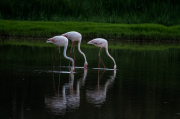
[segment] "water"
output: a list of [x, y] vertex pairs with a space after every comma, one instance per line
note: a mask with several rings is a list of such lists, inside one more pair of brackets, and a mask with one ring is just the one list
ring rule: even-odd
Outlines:
[[[161, 50], [136, 50], [114, 49], [109, 49], [109, 53], [113, 56], [117, 64], [117, 70], [113, 71], [113, 63], [110, 58], [108, 58], [104, 50], [101, 51], [101, 57], [108, 70], [104, 70], [102, 63], [98, 71], [98, 48], [82, 48], [82, 51], [86, 54], [88, 62], [88, 68], [83, 70], [84, 59], [75, 49], [75, 62], [76, 68], [73, 74], [69, 73], [68, 62], [61, 53], [60, 62], [57, 55], [53, 69], [53, 56], [57, 47], [41, 47], [21, 45], [0, 45], [0, 115], [0, 119], [32, 119], [49, 118], [54, 119], [58, 118], [77, 119], [81, 118], [92, 119], [111, 119], [109, 118], [118, 119], [169, 119], [180, 118], [180, 79], [179, 81], [180, 73], [180, 49], [176, 48], [172, 48]], [[67, 55], [69, 55], [68, 50]]]

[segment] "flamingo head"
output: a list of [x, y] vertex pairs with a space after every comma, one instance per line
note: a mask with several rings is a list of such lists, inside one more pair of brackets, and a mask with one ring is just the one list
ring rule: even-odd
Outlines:
[[84, 64], [84, 68], [86, 68], [88, 64], [86, 61]]
[[114, 70], [116, 70], [117, 66], [115, 64], [114, 66]]
[[92, 40], [87, 43], [88, 44], [94, 44], [94, 41]]
[[47, 39], [46, 43], [52, 43], [56, 41], [52, 38], [48, 38], [50, 39]]
[[66, 37], [68, 36], [65, 34], [60, 35]]

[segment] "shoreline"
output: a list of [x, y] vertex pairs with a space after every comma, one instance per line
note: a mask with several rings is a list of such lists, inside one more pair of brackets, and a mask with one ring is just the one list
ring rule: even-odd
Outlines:
[[18, 39], [44, 39], [64, 33], [70, 31], [76, 31], [81, 33], [82, 35], [82, 39], [86, 40], [87, 39], [91, 39], [101, 37], [107, 39], [112, 39], [122, 41], [129, 41], [127, 40], [136, 41], [138, 40], [143, 41], [179, 41], [180, 39], [180, 25], [172, 26], [166, 26], [159, 24], [149, 24], [151, 23], [143, 24], [117, 24], [105, 23], [83, 22], [60, 22], [30, 21], [24, 21], [4, 20], [0, 20], [0, 33], [1, 39], [7, 39], [11, 38]]

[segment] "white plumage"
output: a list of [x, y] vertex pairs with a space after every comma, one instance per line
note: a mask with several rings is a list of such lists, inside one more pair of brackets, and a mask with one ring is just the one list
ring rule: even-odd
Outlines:
[[[116, 70], [116, 66], [117, 68], [116, 63], [113, 57], [109, 54], [108, 49], [108, 44], [107, 40], [106, 40], [102, 38], [97, 38], [95, 39], [94, 39], [88, 42], [87, 44], [92, 44], [98, 47], [99, 47], [99, 59], [100, 57], [100, 51], [102, 47], [104, 47], [108, 56], [113, 60], [114, 64], [114, 70]], [[105, 67], [105, 66], [104, 65], [104, 67]]]
[[82, 35], [79, 33], [75, 31], [72, 31], [65, 33], [60, 36], [62, 36], [66, 37], [70, 40], [72, 41], [71, 50], [73, 45], [73, 55], [74, 53], [74, 49], [75, 41], [79, 42], [78, 43], [78, 50], [83, 56], [85, 61], [84, 64], [84, 68], [86, 68], [88, 64], [86, 58], [85, 54], [81, 51], [80, 46], [82, 38]]

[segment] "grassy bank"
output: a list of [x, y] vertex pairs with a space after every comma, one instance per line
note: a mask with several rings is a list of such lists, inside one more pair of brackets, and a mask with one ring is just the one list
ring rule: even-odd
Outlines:
[[[112, 41], [114, 42], [109, 41], [108, 46], [109, 49], [115, 49], [128, 50], [126, 49], [133, 50], [139, 50], [137, 51], [146, 50], [154, 50], [158, 51], [172, 49], [180, 49], [180, 47], [179, 43], [171, 43], [163, 42], [165, 43], [159, 42], [144, 42], [142, 43], [138, 42], [134, 42]], [[54, 49], [55, 51], [57, 47], [56, 46], [52, 44], [46, 43], [46, 39], [39, 39], [41, 40], [35, 39], [37, 40], [33, 39], [30, 40], [26, 39], [2, 39], [4, 40], [0, 40], [0, 48], [4, 46], [4, 45], [17, 46], [21, 46], [38, 47], [54, 47]], [[81, 44], [81, 48], [92, 49], [96, 49], [98, 52], [98, 48], [92, 45], [88, 45], [86, 40], [83, 40]], [[71, 46], [71, 42], [69, 42], [69, 50]], [[77, 48], [77, 44], [76, 42], [76, 46]]]
[[83, 39], [87, 39], [91, 38], [102, 37], [107, 39], [126, 40], [180, 40], [180, 26], [169, 26], [169, 27], [161, 25], [155, 24], [117, 24], [103, 23], [83, 22], [53, 22], [33, 21], [18, 21], [4, 20], [0, 20], [0, 34], [1, 38], [5, 37], [6, 38], [10, 37], [25, 38], [47, 38], [64, 33], [70, 31], [77, 31], [81, 33], [83, 37]]

